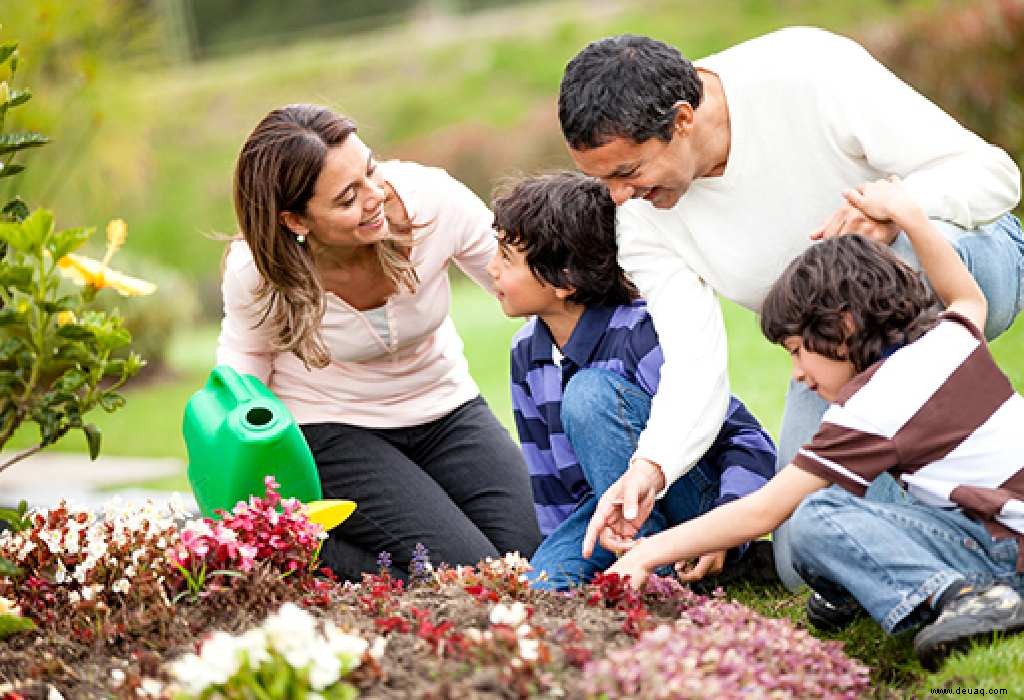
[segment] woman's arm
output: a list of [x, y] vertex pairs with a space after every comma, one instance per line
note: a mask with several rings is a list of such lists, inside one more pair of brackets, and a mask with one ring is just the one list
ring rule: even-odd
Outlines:
[[264, 326], [254, 327], [259, 320], [256, 297], [254, 291], [260, 279], [246, 246], [241, 240], [232, 243], [225, 265], [222, 287], [224, 311], [216, 353], [216, 363], [229, 365], [240, 373], [254, 375], [266, 384], [269, 384], [274, 354], [269, 333]]

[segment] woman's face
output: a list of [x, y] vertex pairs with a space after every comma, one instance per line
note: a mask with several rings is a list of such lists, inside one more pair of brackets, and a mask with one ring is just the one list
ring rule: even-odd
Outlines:
[[355, 134], [351, 134], [343, 143], [328, 150], [312, 196], [308, 202], [305, 213], [287, 212], [282, 214], [283, 221], [294, 234], [306, 236], [312, 246], [330, 248], [350, 248], [372, 244], [387, 237], [390, 228], [384, 213], [385, 192], [384, 181], [370, 150]]

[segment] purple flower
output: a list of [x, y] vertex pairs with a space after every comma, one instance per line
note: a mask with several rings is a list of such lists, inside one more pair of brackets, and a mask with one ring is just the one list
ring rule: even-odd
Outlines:
[[377, 565], [382, 573], [388, 571], [392, 565], [392, 558], [389, 552], [383, 551], [378, 554], [377, 561]]
[[424, 581], [430, 579], [433, 568], [429, 556], [429, 550], [421, 543], [417, 543], [413, 550], [410, 565], [410, 576], [413, 581]]

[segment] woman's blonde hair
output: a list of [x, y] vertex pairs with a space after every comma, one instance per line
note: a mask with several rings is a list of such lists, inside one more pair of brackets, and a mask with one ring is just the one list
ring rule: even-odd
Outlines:
[[[234, 205], [241, 233], [249, 247], [262, 280], [256, 292], [260, 313], [257, 326], [268, 324], [273, 334], [273, 350], [280, 352], [293, 352], [307, 367], [322, 368], [330, 364], [330, 354], [323, 339], [320, 327], [324, 312], [324, 290], [317, 275], [309, 247], [300, 243], [282, 221], [282, 212], [305, 213], [329, 149], [341, 145], [357, 128], [355, 122], [322, 106], [299, 104], [275, 109], [262, 119], [244, 143], [237, 160], [234, 177]], [[413, 293], [419, 281], [408, 254], [412, 226], [398, 231], [392, 225], [392, 236], [375, 244], [378, 259], [385, 274], [397, 290], [404, 287]]]

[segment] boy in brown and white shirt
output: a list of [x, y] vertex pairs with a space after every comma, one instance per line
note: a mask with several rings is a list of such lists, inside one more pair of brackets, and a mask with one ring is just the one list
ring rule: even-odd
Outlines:
[[812, 247], [793, 261], [769, 292], [762, 309], [762, 331], [791, 352], [795, 377], [831, 403], [813, 440], [761, 490], [701, 517], [643, 540], [634, 540], [628, 523], [595, 517], [591, 523], [608, 522], [602, 530], [591, 527], [584, 542], [584, 556], [599, 537], [606, 549], [629, 551], [610, 569], [640, 582], [660, 564], [686, 559], [759, 537], [792, 516], [794, 566], [815, 591], [808, 603], [809, 616], [838, 626], [862, 607], [889, 632], [926, 622], [914, 640], [915, 652], [929, 666], [974, 638], [1024, 629], [1024, 436], [1024, 401], [996, 365], [981, 334], [987, 313], [985, 298], [955, 252], [896, 181], [870, 182], [843, 195], [865, 215], [905, 231], [946, 311], [936, 319], [933, 296], [918, 276], [883, 246], [856, 235], [832, 238]]

